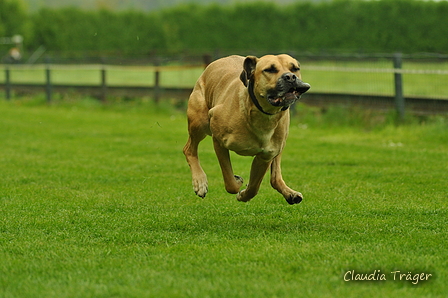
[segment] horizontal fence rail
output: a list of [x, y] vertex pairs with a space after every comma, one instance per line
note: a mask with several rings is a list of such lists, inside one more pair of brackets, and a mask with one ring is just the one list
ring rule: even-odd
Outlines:
[[[404, 111], [408, 110], [414, 113], [448, 113], [448, 69], [447, 62], [439, 69], [425, 65], [431, 68], [402, 68], [402, 57], [398, 53], [388, 68], [386, 63], [371, 62], [372, 67], [365, 67], [361, 62], [335, 63], [335, 65], [321, 65], [327, 62], [311, 60], [302, 65], [302, 75], [305, 81], [311, 83], [312, 89], [301, 98], [307, 104], [325, 107], [330, 104], [360, 105], [375, 109], [396, 109], [400, 117], [404, 117]], [[204, 69], [204, 63], [186, 65], [145, 65], [141, 66], [94, 64], [71, 65], [67, 64], [11, 65], [0, 65], [0, 86], [4, 91], [6, 99], [10, 99], [14, 93], [21, 94], [45, 92], [48, 102], [52, 100], [52, 93], [76, 92], [93, 96], [105, 101], [108, 96], [122, 96], [131, 97], [152, 96], [156, 102], [165, 97], [177, 98], [186, 100], [193, 87], [196, 80]], [[353, 66], [349, 63], [362, 64], [362, 66]]]
[[322, 71], [335, 72], [346, 72], [369, 73], [381, 73], [392, 74], [396, 73], [405, 74], [429, 74], [444, 75], [448, 75], [448, 70], [428, 70], [408, 69], [386, 68], [370, 68], [348, 67], [324, 66], [316, 66], [310, 65], [306, 67], [306, 70]]

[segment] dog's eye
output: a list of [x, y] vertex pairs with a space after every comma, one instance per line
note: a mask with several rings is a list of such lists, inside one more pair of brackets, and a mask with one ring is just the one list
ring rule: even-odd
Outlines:
[[271, 73], [278, 73], [277, 67], [276, 69], [274, 66], [272, 66], [266, 69], [264, 69], [264, 72]]
[[291, 68], [291, 72], [295, 72], [300, 71], [300, 68], [298, 67], [294, 66]]

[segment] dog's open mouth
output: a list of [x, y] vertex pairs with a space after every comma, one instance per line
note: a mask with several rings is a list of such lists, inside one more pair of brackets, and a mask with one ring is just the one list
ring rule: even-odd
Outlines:
[[290, 88], [286, 93], [281, 92], [276, 94], [272, 94], [268, 95], [268, 100], [271, 105], [276, 106], [288, 106], [292, 104], [297, 100], [299, 99], [301, 94], [294, 88]]

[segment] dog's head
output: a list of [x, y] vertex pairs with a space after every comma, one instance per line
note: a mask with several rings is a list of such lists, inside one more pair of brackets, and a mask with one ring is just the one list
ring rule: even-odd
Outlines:
[[240, 78], [246, 87], [252, 87], [254, 95], [259, 99], [265, 99], [271, 105], [277, 107], [288, 107], [298, 100], [302, 94], [308, 91], [310, 87], [309, 83], [305, 83], [301, 80], [300, 65], [298, 61], [288, 55], [284, 54], [279, 56], [269, 55], [258, 58], [254, 56], [249, 56], [245, 58], [242, 71]]

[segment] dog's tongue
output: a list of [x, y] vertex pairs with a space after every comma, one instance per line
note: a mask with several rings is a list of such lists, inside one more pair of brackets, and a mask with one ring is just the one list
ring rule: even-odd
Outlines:
[[283, 100], [284, 99], [280, 97], [278, 98], [272, 99], [270, 100], [272, 105], [276, 106], [280, 106]]
[[285, 93], [282, 97], [275, 98], [271, 98], [269, 99], [270, 103], [274, 106], [286, 106], [291, 104], [294, 103], [297, 98], [296, 93], [297, 92], [287, 92], [289, 93]]
[[296, 99], [296, 95], [295, 92], [289, 92], [285, 94], [283, 98], [283, 100], [287, 102], [292, 101], [294, 101]]

